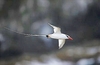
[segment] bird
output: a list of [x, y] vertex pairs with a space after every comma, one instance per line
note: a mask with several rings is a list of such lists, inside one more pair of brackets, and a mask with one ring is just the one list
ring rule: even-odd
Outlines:
[[65, 41], [66, 39], [71, 40], [73, 40], [73, 38], [68, 35], [61, 32], [61, 28], [53, 25], [49, 23], [47, 24], [50, 25], [53, 29], [53, 33], [51, 34], [47, 34], [37, 35], [29, 34], [21, 33], [11, 30], [10, 29], [5, 27], [7, 29], [16, 33], [25, 35], [26, 37], [35, 36], [44, 36], [48, 38], [57, 39], [58, 39], [58, 43], [59, 49], [61, 49], [65, 43]]
[[58, 39], [59, 44], [58, 42], [59, 48], [60, 49], [61, 49], [65, 43], [66, 38], [67, 39], [72, 40], [74, 39], [72, 38], [68, 35], [61, 32], [61, 28], [59, 27], [55, 27], [57, 26], [52, 25], [49, 23], [48, 23], [53, 29], [54, 33], [46, 35], [47, 39], [48, 38]]

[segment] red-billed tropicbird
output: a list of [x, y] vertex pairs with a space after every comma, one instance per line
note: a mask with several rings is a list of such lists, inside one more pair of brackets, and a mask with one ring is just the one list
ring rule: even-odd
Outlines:
[[[19, 32], [13, 31], [14, 32], [19, 34], [22, 34], [27, 36], [44, 36], [48, 38], [58, 39], [59, 42], [59, 49], [62, 48], [65, 43], [65, 39], [74, 40], [68, 35], [61, 33], [61, 28], [57, 27], [56, 26], [52, 25], [50, 23], [48, 23], [50, 26], [53, 27], [54, 33], [51, 34], [47, 34], [47, 35], [33, 35], [33, 34], [25, 34], [25, 33], [19, 33]], [[11, 30], [7, 28], [6, 29]], [[11, 31], [12, 31], [12, 30]]]

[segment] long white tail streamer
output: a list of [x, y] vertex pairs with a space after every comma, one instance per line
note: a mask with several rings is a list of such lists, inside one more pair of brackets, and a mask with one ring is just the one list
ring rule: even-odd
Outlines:
[[45, 36], [46, 38], [46, 35], [42, 34], [43, 35], [38, 35], [28, 34], [22, 33], [15, 31], [12, 30], [6, 27], [3, 27], [8, 30], [16, 33], [19, 34], [25, 35], [26, 37], [35, 36]]

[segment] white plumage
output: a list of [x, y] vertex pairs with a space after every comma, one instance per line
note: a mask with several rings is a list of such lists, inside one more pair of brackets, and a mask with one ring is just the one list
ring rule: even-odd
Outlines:
[[68, 39], [73, 40], [70, 36], [65, 34], [61, 33], [61, 28], [55, 26], [48, 23], [52, 28], [53, 26], [54, 32], [55, 33], [47, 35], [48, 38], [58, 39], [59, 45], [59, 49], [62, 48], [65, 43], [65, 39]]

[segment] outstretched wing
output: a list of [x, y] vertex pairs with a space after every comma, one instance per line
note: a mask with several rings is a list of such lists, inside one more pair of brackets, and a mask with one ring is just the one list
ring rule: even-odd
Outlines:
[[62, 48], [65, 43], [65, 39], [59, 39], [59, 49]]
[[61, 28], [55, 26], [50, 24], [51, 23], [47, 23], [52, 27], [53, 27], [54, 31], [54, 33], [61, 33]]

